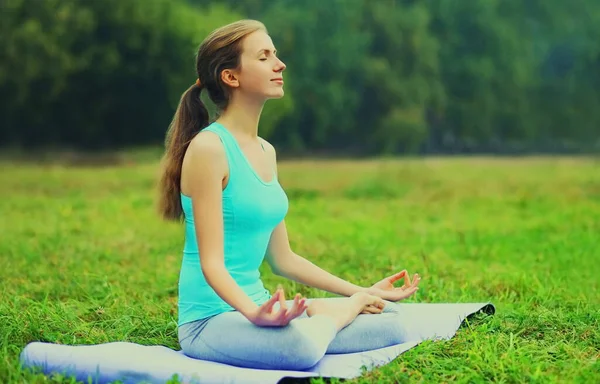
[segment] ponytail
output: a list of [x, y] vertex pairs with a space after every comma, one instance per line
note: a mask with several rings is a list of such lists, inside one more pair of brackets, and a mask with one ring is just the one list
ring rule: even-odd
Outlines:
[[165, 153], [162, 160], [162, 166], [159, 187], [159, 213], [163, 219], [171, 221], [181, 220], [183, 213], [180, 197], [181, 189], [180, 182], [183, 159], [190, 142], [200, 130], [207, 126], [209, 122], [209, 113], [200, 98], [203, 86], [198, 82], [188, 89], [182, 96], [176, 112], [167, 132], [165, 143]]
[[227, 107], [231, 96], [230, 89], [223, 82], [220, 77], [221, 70], [239, 68], [243, 38], [256, 31], [261, 30], [266, 32], [266, 28], [261, 22], [254, 20], [241, 20], [226, 25], [215, 30], [200, 44], [196, 58], [196, 72], [198, 79], [182, 96], [179, 105], [166, 135], [165, 147], [159, 184], [158, 212], [164, 220], [175, 221], [182, 220], [183, 210], [181, 203], [181, 175], [182, 163], [189, 144], [194, 137], [198, 133], [209, 124], [209, 111], [200, 99], [202, 89], [206, 87], [208, 95], [218, 111], [224, 111]]

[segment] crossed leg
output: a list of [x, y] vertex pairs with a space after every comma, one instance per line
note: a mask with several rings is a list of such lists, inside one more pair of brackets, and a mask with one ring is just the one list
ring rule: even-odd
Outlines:
[[[180, 344], [184, 353], [190, 357], [243, 367], [265, 369], [304, 370], [317, 364], [325, 354], [350, 353], [371, 350], [401, 343], [407, 340], [408, 331], [408, 322], [394, 303], [387, 302], [382, 314], [360, 314], [347, 326], [339, 331], [331, 317], [319, 314], [309, 317], [306, 312], [283, 327], [260, 327], [253, 324], [237, 311], [223, 313], [204, 321], [195, 322], [182, 325], [179, 329]], [[331, 298], [326, 301], [345, 300], [345, 298]], [[287, 300], [286, 304], [291, 307], [292, 301]]]

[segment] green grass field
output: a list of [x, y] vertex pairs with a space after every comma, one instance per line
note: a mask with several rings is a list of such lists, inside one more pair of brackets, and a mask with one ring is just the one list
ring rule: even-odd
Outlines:
[[[551, 383], [556, 382], [600, 383], [600, 161], [587, 158], [539, 158], [499, 159], [471, 158], [358, 161], [307, 161], [285, 162], [280, 165], [280, 179], [292, 202], [286, 219], [293, 249], [325, 269], [352, 282], [366, 286], [402, 268], [422, 274], [421, 290], [409, 302], [493, 302], [498, 310], [495, 316], [481, 318], [462, 328], [451, 341], [423, 343], [386, 366], [364, 375], [352, 383], [455, 382]], [[105, 167], [69, 168], [52, 165], [3, 163], [0, 175], [0, 382], [5, 383], [71, 382], [63, 378], [45, 378], [18, 370], [18, 353], [30, 341], [82, 344], [122, 341], [178, 347], [176, 336], [177, 283], [183, 236], [179, 225], [161, 222], [154, 211], [156, 162], [130, 163]], [[312, 297], [329, 297], [326, 293], [277, 278], [264, 264], [262, 270], [265, 283], [271, 291], [281, 282], [287, 289]]]

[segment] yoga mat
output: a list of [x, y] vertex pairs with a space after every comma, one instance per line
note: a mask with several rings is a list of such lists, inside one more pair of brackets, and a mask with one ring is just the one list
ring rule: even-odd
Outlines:
[[364, 367], [368, 371], [388, 363], [404, 352], [416, 346], [424, 340], [446, 340], [453, 337], [463, 321], [469, 316], [478, 312], [483, 312], [491, 315], [495, 313], [495, 307], [490, 303], [396, 303], [406, 315], [403, 320], [408, 320], [411, 341], [379, 349], [364, 352], [347, 354], [328, 354], [315, 366], [304, 371], [247, 369], [223, 364], [189, 358], [181, 352], [162, 346], [148, 346], [127, 342], [115, 342], [92, 345], [78, 345], [74, 346], [40, 342], [32, 342], [26, 345], [20, 355], [20, 362], [24, 368], [39, 368], [44, 374], [59, 373], [74, 376], [81, 381], [95, 383], [109, 383], [120, 379], [124, 384], [137, 383], [165, 383], [176, 374], [182, 383], [252, 383], [261, 384], [278, 383], [285, 378], [300, 378], [317, 377], [350, 379], [362, 375]]

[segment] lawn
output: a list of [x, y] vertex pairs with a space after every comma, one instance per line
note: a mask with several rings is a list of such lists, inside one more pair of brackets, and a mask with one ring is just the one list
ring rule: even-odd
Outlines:
[[[403, 268], [422, 274], [421, 290], [409, 302], [493, 302], [498, 310], [494, 316], [478, 318], [475, 323], [462, 327], [451, 341], [424, 343], [382, 367], [350, 383], [441, 382], [600, 382], [600, 161], [589, 158], [495, 158], [478, 157], [355, 161], [292, 161], [280, 163], [280, 178], [291, 202], [287, 223], [293, 249], [325, 269], [356, 284], [367, 285]], [[0, 165], [0, 382], [48, 382], [47, 378], [18, 370], [18, 353], [30, 341], [82, 344], [122, 341], [178, 347], [176, 336], [177, 281], [183, 237], [180, 225], [160, 221], [154, 209], [156, 161], [133, 161], [107, 166], [66, 167], [55, 164], [10, 163], [5, 160]], [[312, 297], [326, 297], [331, 295], [274, 276], [266, 264], [261, 267], [265, 284], [271, 291], [281, 282], [287, 289]]]

